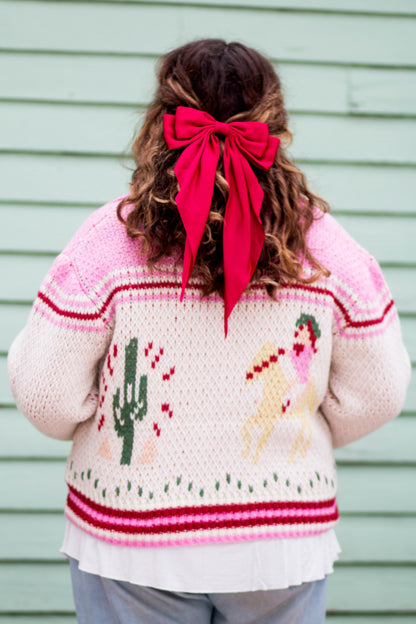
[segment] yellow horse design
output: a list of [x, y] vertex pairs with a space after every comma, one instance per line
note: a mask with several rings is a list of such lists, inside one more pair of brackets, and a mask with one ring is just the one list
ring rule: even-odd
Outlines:
[[303, 459], [306, 455], [306, 452], [311, 440], [312, 432], [312, 418], [315, 411], [318, 400], [313, 379], [303, 390], [301, 394], [296, 400], [293, 406], [291, 406], [285, 411], [284, 416], [288, 418], [297, 418], [301, 421], [301, 426], [297, 437], [292, 447], [289, 458], [289, 463], [293, 463], [298, 450], [300, 455]]
[[272, 432], [276, 421], [281, 415], [281, 411], [285, 394], [287, 390], [288, 384], [279, 362], [279, 357], [284, 355], [284, 350], [278, 349], [271, 343], [266, 343], [254, 359], [251, 365], [246, 372], [246, 383], [252, 383], [254, 379], [261, 376], [264, 380], [263, 398], [256, 414], [250, 416], [242, 427], [241, 432], [246, 443], [246, 447], [243, 453], [243, 458], [248, 458], [250, 452], [251, 440], [250, 429], [261, 427], [263, 431], [262, 435], [258, 442], [257, 447], [253, 459], [254, 464], [258, 463], [260, 455]]
[[[278, 359], [286, 353], [283, 349], [277, 349], [273, 343], [266, 343], [259, 352], [246, 372], [246, 383], [252, 383], [254, 379], [262, 377], [264, 381], [263, 398], [257, 412], [249, 417], [244, 424], [241, 430], [246, 446], [243, 452], [243, 458], [249, 458], [251, 443], [250, 430], [254, 428], [262, 428], [262, 433], [252, 460], [254, 464], [258, 463], [260, 455], [273, 431], [276, 421], [280, 418], [295, 418], [300, 420], [300, 430], [292, 447], [288, 460], [292, 464], [298, 451], [301, 457], [305, 457], [312, 436], [312, 420], [318, 401], [313, 378], [304, 379], [300, 378], [292, 382], [288, 382]], [[294, 399], [287, 399], [290, 391], [301, 383], [301, 393]]]

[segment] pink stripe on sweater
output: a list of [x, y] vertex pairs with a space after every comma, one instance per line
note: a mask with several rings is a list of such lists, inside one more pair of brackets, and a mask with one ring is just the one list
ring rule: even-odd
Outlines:
[[377, 301], [371, 301], [370, 304], [364, 302], [358, 299], [355, 293], [348, 293], [343, 287], [343, 286], [336, 282], [331, 280], [331, 285], [332, 289], [339, 299], [358, 317], [362, 315], [366, 316], [374, 314], [379, 314], [380, 309], [384, 309], [386, 305], [391, 299], [391, 295], [387, 287], [382, 291], [377, 292]]
[[[279, 519], [299, 517], [306, 517], [310, 518], [322, 516], [323, 508], [313, 509], [292, 509], [251, 511], [247, 512], [211, 513], [187, 515], [177, 515], [157, 517], [157, 509], [153, 518], [146, 520], [122, 518], [117, 518], [113, 515], [96, 512], [83, 502], [71, 491], [68, 497], [93, 520], [97, 520], [103, 522], [110, 522], [121, 527], [134, 527], [136, 528], [158, 526], [179, 526], [184, 523], [189, 522], [210, 522], [230, 520], [241, 521], [239, 520], [253, 519], [274, 518]], [[336, 503], [330, 506], [325, 506], [325, 512], [329, 514], [334, 513], [336, 509]]]
[[70, 310], [77, 311], [80, 309], [89, 309], [95, 311], [97, 311], [92, 301], [84, 294], [80, 293], [77, 295], [71, 295], [61, 291], [53, 282], [49, 282], [46, 287], [42, 288], [42, 293], [52, 300], [57, 305]]
[[[152, 292], [151, 298], [155, 300], [177, 299], [177, 289], [180, 285], [170, 271], [160, 272], [151, 277], [145, 272], [140, 272], [140, 267], [134, 267], [130, 270], [124, 270], [105, 279], [94, 296], [98, 300], [112, 301], [107, 311], [109, 319], [114, 315], [115, 301], [124, 301], [123, 292], [133, 292], [142, 281], [148, 283], [148, 291]], [[384, 309], [391, 297], [387, 287], [378, 293], [379, 297], [377, 302], [370, 301], [367, 305], [362, 301], [358, 300], [355, 293], [349, 293], [342, 285], [335, 281], [329, 279], [328, 288], [331, 292], [331, 300], [335, 296], [343, 306], [349, 309], [357, 319], [361, 316], [367, 318], [371, 315], [380, 314], [380, 310]], [[68, 296], [58, 290], [53, 282], [49, 282], [46, 295], [50, 294], [55, 304], [59, 305], [67, 310], [76, 312], [82, 309], [94, 309], [92, 302], [87, 299], [85, 295], [80, 294], [80, 298]], [[263, 290], [257, 288], [242, 296], [241, 301], [263, 301], [268, 299]], [[318, 302], [329, 307], [334, 304], [319, 302], [316, 298], [298, 298], [291, 296], [283, 289], [278, 292], [278, 299], [297, 300], [313, 303]], [[168, 282], [175, 289], [170, 293], [165, 293], [156, 294], [152, 288], [152, 283]], [[128, 301], [139, 301], [146, 300], [146, 296], [137, 294], [133, 297], [129, 296]], [[223, 301], [218, 295], [212, 294], [209, 300], [221, 303]], [[196, 282], [190, 282], [190, 286], [194, 289], [200, 289], [202, 285]], [[60, 289], [58, 275], [54, 280]], [[189, 290], [185, 295], [185, 299], [189, 298]], [[62, 286], [65, 287], [65, 280], [62, 280]], [[328, 297], [328, 293], [322, 296]]]
[[[54, 325], [68, 330], [102, 333], [106, 330], [104, 323], [104, 319], [95, 318], [90, 320], [86, 319], [84, 324], [71, 320], [67, 317], [62, 317], [59, 312], [48, 311], [47, 304], [44, 300], [40, 306], [39, 300], [34, 303], [34, 308]], [[396, 311], [393, 315], [386, 315], [379, 324], [377, 329], [367, 330], [362, 330], [345, 327], [345, 318], [335, 306], [335, 319], [337, 328], [341, 336], [349, 339], [353, 339], [376, 336], [384, 333], [385, 329], [397, 315]], [[117, 299], [114, 298], [107, 312], [106, 322], [109, 323], [115, 315], [117, 305], [121, 303], [127, 303], [151, 300], [159, 301], [176, 300], [178, 295], [174, 292], [156, 293], [153, 291], [150, 295], [137, 293], [133, 296], [124, 296], [123, 292], [117, 294]], [[289, 301], [298, 301], [303, 303], [307, 303], [329, 308], [333, 307], [332, 299], [319, 299], [287, 292], [282, 292], [280, 298]], [[248, 295], [244, 300], [251, 301], [263, 300], [255, 295]], [[222, 299], [218, 299], [222, 304]], [[100, 323], [93, 325], [90, 323]]]
[[[46, 309], [41, 305], [35, 301], [33, 308], [55, 326], [71, 330], [86, 332], [104, 333], [106, 331], [106, 327], [100, 319], [98, 324], [92, 325], [90, 321], [85, 321], [84, 326], [74, 321], [67, 320], [63, 317], [59, 316], [48, 309]], [[96, 323], [98, 321], [92, 321]]]
[[[390, 294], [386, 286], [384, 291], [379, 291], [379, 300], [374, 303], [374, 300], [366, 304], [364, 301], [358, 301], [355, 292], [348, 293], [342, 285], [337, 282], [332, 280], [328, 280], [328, 288], [331, 292], [331, 298], [333, 298], [332, 292], [339, 294], [339, 299], [351, 309], [356, 316], [362, 315], [367, 316], [373, 314], [379, 314], [386, 304], [390, 299]], [[140, 273], [134, 270], [126, 272], [124, 271], [110, 277], [102, 284], [96, 294], [97, 298], [101, 300], [108, 300], [111, 296], [113, 290], [131, 284], [132, 288], [141, 282], [152, 282], [147, 273]], [[264, 288], [258, 285], [253, 289], [249, 290], [248, 293], [242, 295], [241, 301], [270, 301], [269, 297], [265, 293]], [[155, 283], [168, 279], [172, 281], [176, 284], [175, 289], [179, 288], [179, 282], [176, 282], [175, 276], [168, 272], [162, 272], [151, 277]], [[191, 282], [189, 284], [192, 289], [199, 289], [203, 286], [197, 282]], [[278, 297], [286, 298], [286, 294], [284, 288], [278, 291]], [[210, 295], [211, 300], [217, 301], [222, 303], [222, 299], [217, 295]], [[185, 290], [185, 298], [188, 293]], [[324, 296], [328, 297], [328, 292]]]
[[[196, 506], [192, 504], [178, 507], [166, 507], [158, 509], [159, 515], [169, 515], [174, 512], [180, 515], [186, 513], [189, 515], [196, 513], [226, 513], [230, 511], [252, 511], [257, 510], [260, 506], [264, 509], [279, 509], [286, 508], [297, 509], [301, 508], [304, 509], [329, 508], [335, 503], [335, 497], [325, 500], [309, 501], [305, 500], [295, 501], [273, 501], [234, 503], [226, 503], [204, 504]], [[69, 492], [73, 494], [82, 501], [86, 503], [88, 507], [105, 514], [111, 511], [112, 517], [135, 518], [145, 519], [154, 517], [154, 510], [127, 510], [119, 509], [93, 501], [73, 486], [67, 483]]]
[[309, 528], [305, 530], [300, 529], [296, 530], [270, 531], [254, 533], [249, 532], [245, 533], [240, 532], [236, 533], [232, 533], [229, 531], [213, 536], [211, 530], [210, 534], [193, 537], [174, 538], [170, 535], [165, 539], [148, 540], [132, 538], [131, 540], [115, 537], [111, 531], [105, 533], [99, 530], [94, 531], [85, 523], [84, 523], [67, 508], [65, 508], [65, 517], [73, 524], [88, 534], [92, 536], [108, 543], [120, 546], [141, 547], [158, 547], [206, 544], [238, 542], [267, 539], [307, 537], [321, 534], [334, 526], [338, 521], [331, 521], [325, 526], [314, 529]]
[[386, 330], [392, 322], [396, 319], [398, 315], [396, 310], [394, 308], [394, 313], [388, 315], [384, 318], [383, 322], [378, 329], [364, 331], [354, 330], [350, 328], [345, 329], [345, 328], [342, 324], [342, 319], [336, 319], [337, 325], [340, 335], [344, 338], [349, 339], [353, 339], [366, 338], [378, 336], [385, 333]]
[[[151, 292], [150, 298], [155, 300], [166, 295], [166, 289], [177, 290], [181, 287], [178, 281], [150, 282], [122, 284], [116, 287], [102, 304], [101, 309], [91, 313], [85, 313], [61, 309], [43, 293], [39, 292], [39, 298], [56, 313], [68, 318], [80, 320], [94, 320], [100, 316], [108, 321], [114, 313], [117, 299], [124, 299], [124, 293], [128, 293], [128, 300], [146, 299], [146, 290]], [[297, 297], [300, 290], [304, 294], [311, 292], [316, 303], [321, 297], [332, 298], [337, 309], [337, 315], [341, 312], [344, 322], [345, 328], [356, 328], [372, 327], [383, 324], [385, 318], [394, 304], [391, 299], [384, 309], [377, 310], [378, 316], [374, 318], [353, 319], [349, 311], [345, 306], [343, 302], [336, 298], [333, 292], [327, 288], [305, 284], [294, 284], [288, 283], [283, 286], [281, 291], [289, 293], [296, 292]], [[194, 284], [187, 289], [199, 290]], [[141, 291], [145, 293], [144, 297], [140, 295]], [[365, 336], [369, 330], [365, 330]]]
[[[296, 301], [329, 308], [334, 307], [334, 315], [337, 328], [339, 332], [344, 338], [353, 339], [368, 337], [373, 337], [384, 333], [386, 328], [397, 316], [397, 312], [394, 307], [389, 310], [395, 312], [392, 314], [387, 313], [380, 324], [379, 329], [363, 331], [359, 329], [355, 330], [345, 325], [345, 319], [342, 313], [334, 304], [332, 299], [318, 299], [293, 293], [282, 291], [279, 298], [291, 301]], [[380, 313], [380, 307], [375, 312]]]

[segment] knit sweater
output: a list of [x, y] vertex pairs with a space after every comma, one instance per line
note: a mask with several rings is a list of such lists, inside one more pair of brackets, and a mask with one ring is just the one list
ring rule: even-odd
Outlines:
[[138, 241], [130, 240], [115, 213], [119, 198], [91, 215], [56, 260], [42, 284], [26, 327], [14, 341], [9, 354], [9, 377], [17, 406], [38, 429], [50, 437], [74, 441], [65, 471], [69, 490], [65, 513], [70, 521], [88, 533], [111, 543], [133, 546], [187, 544], [316, 534], [334, 526], [338, 520], [336, 474], [333, 449], [365, 436], [401, 412], [410, 375], [409, 359], [402, 342], [397, 311], [378, 264], [330, 215], [323, 215], [311, 225], [307, 242], [314, 256], [330, 270], [331, 275], [310, 284], [284, 283], [273, 301], [260, 283], [249, 286], [231, 314], [227, 338], [223, 329], [223, 302], [217, 294], [202, 298], [199, 278], [192, 278], [180, 303], [181, 271], [170, 259], [150, 273]]

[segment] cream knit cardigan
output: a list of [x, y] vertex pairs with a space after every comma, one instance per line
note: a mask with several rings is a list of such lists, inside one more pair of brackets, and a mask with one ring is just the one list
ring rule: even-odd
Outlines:
[[130, 240], [116, 216], [117, 199], [93, 213], [56, 260], [42, 284], [26, 326], [13, 343], [9, 357], [10, 384], [19, 410], [45, 435], [74, 442], [65, 473], [69, 491], [65, 515], [84, 531], [109, 542], [133, 546], [185, 544], [310, 535], [325, 531], [337, 522], [336, 477], [333, 449], [363, 437], [401, 412], [410, 375], [409, 358], [403, 345], [397, 311], [378, 264], [327, 214], [316, 220], [309, 231], [308, 242], [313, 254], [331, 271], [331, 276], [309, 284], [285, 283], [273, 302], [259, 283], [248, 288], [230, 317], [228, 338], [224, 339], [222, 299], [215, 295], [203, 299], [197, 278], [191, 279], [183, 302], [179, 302], [180, 272], [170, 261], [153, 273], [148, 271], [138, 242]]

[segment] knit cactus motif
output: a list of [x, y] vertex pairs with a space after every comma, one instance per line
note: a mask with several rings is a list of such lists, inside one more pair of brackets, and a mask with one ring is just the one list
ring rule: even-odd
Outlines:
[[123, 406], [120, 405], [120, 387], [113, 396], [113, 414], [115, 427], [118, 437], [123, 438], [123, 445], [120, 465], [130, 465], [132, 456], [134, 437], [135, 421], [142, 421], [147, 412], [147, 375], [141, 375], [139, 383], [138, 395], [136, 399], [136, 375], [138, 342], [137, 338], [133, 338], [125, 348], [125, 366], [124, 373]]

